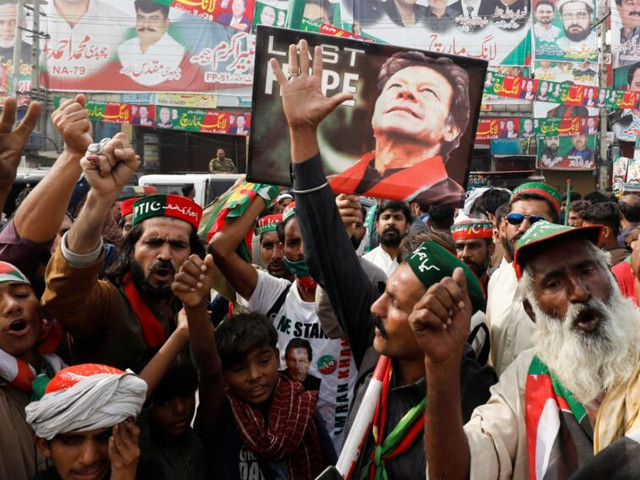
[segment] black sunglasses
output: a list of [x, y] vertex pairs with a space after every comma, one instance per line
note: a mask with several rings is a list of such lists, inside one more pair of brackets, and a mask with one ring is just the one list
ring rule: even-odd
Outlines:
[[512, 225], [519, 225], [523, 222], [525, 218], [529, 219], [530, 224], [533, 224], [537, 222], [543, 220], [547, 220], [543, 217], [538, 215], [527, 215], [519, 213], [509, 213], [506, 217], [507, 222]]

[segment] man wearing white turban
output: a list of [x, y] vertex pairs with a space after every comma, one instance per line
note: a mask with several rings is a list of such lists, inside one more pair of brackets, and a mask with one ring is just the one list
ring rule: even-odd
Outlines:
[[89, 480], [158, 478], [155, 472], [144, 471], [138, 466], [140, 455], [138, 444], [140, 431], [133, 421], [141, 411], [147, 389], [145, 381], [135, 375], [108, 366], [95, 364], [83, 364], [61, 370], [49, 383], [41, 400], [31, 403], [25, 408], [27, 421], [34, 430], [38, 447], [53, 464], [53, 468], [36, 476], [33, 480], [68, 480], [80, 478]]

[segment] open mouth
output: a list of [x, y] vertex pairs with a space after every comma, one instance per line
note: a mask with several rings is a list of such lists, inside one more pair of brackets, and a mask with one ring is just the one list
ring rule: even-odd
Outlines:
[[579, 329], [585, 332], [592, 332], [596, 330], [599, 326], [602, 321], [602, 315], [598, 311], [591, 308], [584, 308], [579, 314], [574, 322], [574, 326]]
[[30, 324], [27, 320], [23, 319], [18, 319], [11, 322], [8, 328], [8, 333], [13, 335], [17, 335], [19, 336], [24, 335], [29, 332]]

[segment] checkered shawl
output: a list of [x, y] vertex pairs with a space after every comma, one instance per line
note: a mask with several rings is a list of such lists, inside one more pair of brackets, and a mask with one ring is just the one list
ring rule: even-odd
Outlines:
[[315, 478], [324, 468], [317, 428], [314, 419], [314, 414], [317, 401], [317, 392], [305, 391], [301, 384], [280, 375], [274, 392], [269, 410], [268, 424], [266, 424], [262, 414], [252, 405], [229, 395], [236, 429], [242, 443], [260, 457], [276, 461], [288, 461], [289, 480], [305, 480]]

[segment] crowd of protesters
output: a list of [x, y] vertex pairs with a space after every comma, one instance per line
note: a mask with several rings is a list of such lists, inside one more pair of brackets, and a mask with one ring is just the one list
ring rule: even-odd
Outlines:
[[[61, 104], [51, 117], [66, 146], [48, 174], [22, 201], [0, 233], [0, 479], [314, 479], [334, 465], [345, 479], [528, 479], [637, 478], [640, 474], [640, 313], [638, 309], [640, 282], [640, 197], [628, 194], [619, 200], [596, 193], [568, 200], [546, 183], [527, 182], [512, 190], [492, 188], [474, 190], [462, 208], [335, 195], [326, 181], [317, 142], [317, 126], [348, 94], [327, 98], [320, 92], [321, 62], [315, 61], [311, 73], [306, 42], [290, 52], [289, 65], [300, 65], [299, 73], [287, 75], [273, 62], [291, 138], [292, 191], [240, 181], [206, 209], [184, 195], [164, 195], [127, 186], [140, 163], [125, 134], [95, 142], [82, 94]], [[35, 101], [15, 127], [16, 101], [6, 99], [0, 119], [0, 203], [7, 201], [23, 148], [41, 113]]]

